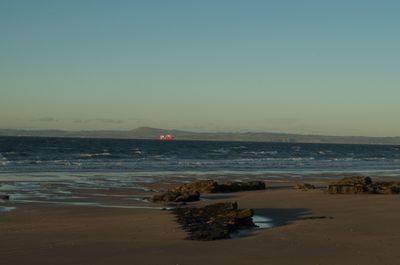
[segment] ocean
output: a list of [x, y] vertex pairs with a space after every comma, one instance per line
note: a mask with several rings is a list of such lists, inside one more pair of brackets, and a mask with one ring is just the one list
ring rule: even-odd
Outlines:
[[313, 144], [286, 143], [234, 142], [210, 141], [170, 141], [148, 140], [112, 139], [13, 137], [0, 137], [0, 175], [42, 173], [69, 173], [73, 174], [84, 173], [117, 173], [130, 174], [136, 176], [158, 176], [176, 174], [182, 175], [245, 174], [267, 174], [282, 173], [295, 174], [348, 173], [387, 175], [391, 176], [400, 174], [400, 146], [376, 145]]

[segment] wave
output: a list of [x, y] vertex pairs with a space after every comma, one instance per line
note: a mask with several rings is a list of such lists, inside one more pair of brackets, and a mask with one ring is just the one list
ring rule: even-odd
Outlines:
[[3, 153], [0, 153], [0, 166], [4, 166], [10, 163], [10, 162], [6, 157], [1, 154]]
[[141, 154], [145, 152], [139, 148], [133, 148], [132, 151], [136, 154]]
[[243, 154], [259, 155], [277, 155], [278, 153], [278, 151], [250, 151], [248, 152], [243, 152]]
[[90, 157], [105, 156], [111, 156], [111, 153], [107, 152], [103, 152], [101, 153], [83, 153], [78, 156], [83, 157]]
[[236, 146], [232, 147], [232, 149], [248, 149], [248, 147], [246, 146]]
[[230, 150], [225, 148], [220, 148], [212, 150], [212, 152], [217, 153], [223, 154], [227, 154], [230, 153]]

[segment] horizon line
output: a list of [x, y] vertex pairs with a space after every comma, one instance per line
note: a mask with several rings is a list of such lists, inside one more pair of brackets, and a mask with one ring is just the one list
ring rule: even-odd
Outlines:
[[334, 137], [344, 137], [351, 138], [349, 137], [372, 138], [400, 138], [400, 136], [378, 136], [356, 135], [337, 135], [329, 134], [307, 133], [296, 133], [286, 132], [278, 131], [280, 132], [268, 131], [241, 131], [243, 132], [237, 131], [196, 131], [176, 129], [170, 129], [160, 128], [148, 126], [141, 126], [131, 129], [82, 129], [78, 130], [58, 129], [54, 128], [50, 129], [27, 129], [5, 128], [0, 128], [0, 131], [8, 131], [12, 130], [17, 131], [30, 131], [34, 132], [49, 131], [74, 132], [127, 132], [134, 131], [140, 129], [147, 129], [165, 131], [172, 131], [188, 133], [205, 134], [266, 134], [279, 134], [288, 135], [311, 136]]

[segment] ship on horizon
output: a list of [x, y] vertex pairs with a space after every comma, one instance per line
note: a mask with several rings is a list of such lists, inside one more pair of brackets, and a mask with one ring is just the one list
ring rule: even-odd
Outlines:
[[170, 141], [174, 140], [174, 136], [173, 136], [169, 134], [165, 135], [160, 135], [159, 139], [165, 141]]

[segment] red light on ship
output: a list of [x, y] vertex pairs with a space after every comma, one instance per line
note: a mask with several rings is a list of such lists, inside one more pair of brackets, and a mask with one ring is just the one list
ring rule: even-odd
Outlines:
[[174, 138], [173, 136], [168, 134], [169, 135], [162, 135], [160, 136], [160, 140], [170, 141], [175, 139]]

